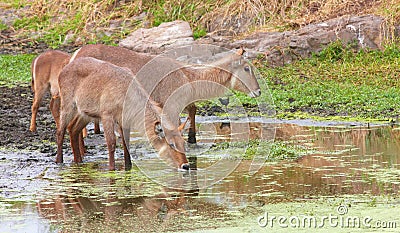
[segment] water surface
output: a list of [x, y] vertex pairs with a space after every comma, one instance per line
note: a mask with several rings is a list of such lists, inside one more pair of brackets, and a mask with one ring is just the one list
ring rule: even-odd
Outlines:
[[[211, 165], [223, 159], [236, 161], [235, 145], [240, 145], [241, 134], [232, 135], [234, 124], [221, 121], [205, 123], [200, 128], [198, 147], [189, 147], [188, 155], [197, 155], [198, 170], [189, 173], [175, 172], [163, 175], [181, 186], [181, 190], [165, 187], [149, 179], [136, 167], [130, 172], [123, 171], [122, 158], [118, 157], [117, 172], [107, 172], [107, 156], [90, 153], [84, 164], [77, 166], [70, 163], [60, 166], [54, 164], [51, 157], [37, 158], [44, 155], [25, 152], [2, 152], [0, 166], [6, 176], [0, 179], [0, 232], [113, 232], [210, 231], [233, 231], [272, 232], [309, 231], [309, 227], [281, 227], [277, 225], [261, 227], [257, 220], [267, 212], [271, 215], [292, 216], [321, 216], [332, 214], [344, 217], [351, 215], [359, 217], [372, 216], [374, 225], [377, 221], [398, 224], [387, 228], [345, 227], [335, 226], [312, 227], [312, 231], [352, 232], [356, 231], [395, 232], [400, 229], [400, 204], [398, 200], [400, 181], [400, 128], [389, 126], [369, 126], [349, 124], [321, 125], [315, 126], [308, 124], [257, 122], [246, 123], [251, 132], [248, 140], [258, 139], [270, 142], [272, 129], [275, 133], [275, 141], [299, 149], [297, 159], [269, 159], [254, 176], [249, 173], [251, 158], [239, 161], [235, 170], [228, 176], [211, 186], [205, 184], [208, 177], [198, 175]], [[156, 166], [159, 162], [153, 153], [146, 156], [147, 148], [139, 145], [136, 150], [142, 156], [140, 160], [142, 165]], [[218, 152], [219, 144], [233, 142], [227, 150], [233, 157], [223, 157], [224, 148]], [[337, 212], [340, 206], [347, 208], [346, 215]]]

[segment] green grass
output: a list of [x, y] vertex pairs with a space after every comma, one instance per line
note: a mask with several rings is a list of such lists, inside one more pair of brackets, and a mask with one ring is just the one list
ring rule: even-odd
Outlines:
[[63, 44], [66, 36], [68, 33], [72, 33], [76, 34], [84, 29], [84, 22], [82, 13], [79, 12], [72, 17], [73, 18], [68, 18], [57, 24], [53, 24], [51, 15], [46, 14], [40, 17], [38, 16], [26, 17], [14, 20], [13, 27], [16, 29], [22, 29], [34, 31], [46, 31], [36, 40], [47, 43], [51, 48], [56, 48]]
[[0, 22], [0, 31], [8, 29], [8, 26], [2, 22]]
[[311, 116], [334, 117], [341, 116], [345, 118], [353, 117], [383, 120], [400, 115], [400, 84], [399, 80], [400, 74], [400, 47], [392, 44], [382, 51], [366, 51], [356, 52], [352, 50], [351, 46], [344, 47], [337, 41], [318, 54], [309, 59], [305, 59], [283, 67], [271, 68], [265, 63], [259, 64], [259, 70], [267, 82], [268, 88], [271, 92], [277, 113], [279, 117], [291, 116], [300, 112], [306, 113]]
[[31, 63], [35, 55], [0, 55], [0, 85], [4, 86], [25, 85], [29, 84], [31, 77], [30, 71], [31, 67]]

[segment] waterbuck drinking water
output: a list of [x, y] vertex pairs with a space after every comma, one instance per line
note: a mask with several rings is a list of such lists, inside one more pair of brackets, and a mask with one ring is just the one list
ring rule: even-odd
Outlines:
[[[161, 158], [165, 159], [169, 164], [181, 169], [189, 170], [189, 166], [185, 154], [184, 141], [178, 128], [173, 125], [165, 115], [161, 115], [161, 108], [154, 102], [148, 96], [129, 69], [116, 66], [110, 63], [93, 58], [87, 57], [74, 60], [67, 65], [59, 75], [59, 84], [61, 101], [60, 122], [57, 131], [57, 163], [63, 163], [62, 146], [65, 133], [68, 126], [75, 162], [82, 162], [82, 145], [80, 141], [81, 130], [93, 119], [100, 119], [103, 124], [104, 132], [109, 154], [109, 167], [111, 171], [115, 169], [114, 155], [116, 143], [114, 128], [117, 124], [121, 135], [124, 148], [125, 167], [130, 169], [131, 163], [128, 147], [130, 127], [148, 137], [152, 145], [159, 153]], [[122, 117], [125, 98], [135, 104], [128, 111], [124, 110], [126, 121], [131, 122], [127, 129], [122, 123]], [[126, 96], [128, 88], [132, 84], [128, 96]]]

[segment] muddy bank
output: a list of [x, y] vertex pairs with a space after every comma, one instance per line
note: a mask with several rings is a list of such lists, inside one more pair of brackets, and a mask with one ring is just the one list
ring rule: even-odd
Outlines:
[[[29, 86], [17, 86], [12, 88], [0, 86], [0, 114], [1, 118], [0, 123], [0, 159], [2, 160], [19, 158], [21, 161], [40, 162], [43, 157], [47, 157], [52, 158], [51, 161], [55, 161], [55, 157], [57, 148], [56, 143], [56, 125], [49, 109], [50, 95], [46, 94], [40, 105], [37, 117], [37, 131], [32, 133], [29, 129], [31, 114], [31, 106], [33, 99], [33, 93]], [[107, 158], [107, 150], [103, 134], [95, 135], [93, 129], [93, 124], [89, 124], [87, 128], [90, 135], [85, 139], [85, 145], [87, 149], [87, 156], [86, 161], [96, 158], [102, 157]], [[71, 158], [72, 152], [69, 143], [69, 137], [66, 136], [63, 144], [64, 158], [68, 162]], [[122, 155], [122, 151], [118, 147], [116, 153], [117, 158]], [[12, 156], [19, 154], [15, 158]]]
[[55, 124], [48, 107], [50, 99], [48, 94], [43, 101], [39, 110], [37, 122], [38, 127], [37, 132], [30, 132], [29, 128], [31, 113], [31, 105], [33, 98], [33, 94], [30, 87], [17, 86], [12, 88], [4, 87], [0, 87], [0, 114], [1, 118], [0, 125], [0, 148], [7, 149], [18, 149], [37, 150], [43, 153], [51, 153], [55, 151], [55, 147], [48, 142], [55, 142]]

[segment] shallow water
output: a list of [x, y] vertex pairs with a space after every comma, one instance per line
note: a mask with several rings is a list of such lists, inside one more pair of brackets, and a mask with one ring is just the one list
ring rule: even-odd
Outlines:
[[[51, 157], [36, 158], [43, 155], [24, 152], [1, 154], [0, 169], [8, 169], [7, 176], [0, 179], [0, 232], [130, 232], [195, 231], [202, 230], [223, 232], [228, 231], [272, 232], [309, 231], [310, 226], [285, 227], [274, 225], [260, 226], [258, 219], [267, 213], [277, 216], [324, 216], [330, 214], [342, 216], [373, 217], [372, 223], [379, 221], [386, 223], [388, 227], [339, 227], [326, 224], [320, 228], [311, 226], [313, 231], [352, 232], [357, 231], [396, 232], [400, 227], [400, 204], [398, 200], [400, 183], [400, 128], [388, 126], [365, 126], [361, 124], [350, 124], [328, 123], [315, 126], [303, 122], [252, 122], [249, 126], [249, 134], [243, 138], [241, 134], [232, 135], [235, 123], [228, 124], [213, 119], [213, 123], [204, 122], [200, 130], [198, 147], [189, 147], [189, 155], [197, 154], [197, 169], [187, 173], [171, 171], [162, 173], [158, 170], [150, 174], [155, 176], [159, 183], [153, 181], [144, 175], [141, 171], [158, 166], [160, 162], [155, 156], [146, 156], [136, 161], [137, 165], [131, 172], [123, 172], [121, 156], [118, 160], [118, 171], [108, 173], [106, 156], [90, 155], [82, 165], [76, 166], [68, 163], [62, 166], [53, 165]], [[275, 141], [282, 141], [290, 145], [301, 146], [301, 156], [294, 160], [268, 160], [254, 176], [248, 171], [253, 161], [222, 156], [228, 152], [213, 150], [220, 143], [239, 142], [248, 138], [252, 140], [258, 138], [269, 141], [275, 137]], [[218, 164], [237, 166], [235, 170], [226, 177], [225, 167], [218, 166], [210, 169], [211, 165]], [[234, 144], [229, 144], [228, 153], [242, 153]], [[145, 155], [147, 147], [140, 147], [135, 150]], [[166, 182], [177, 190], [162, 186], [160, 182]], [[339, 213], [339, 207], [347, 208], [348, 213]], [[258, 153], [268, 153], [263, 147]], [[25, 154], [23, 162], [18, 153]]]

